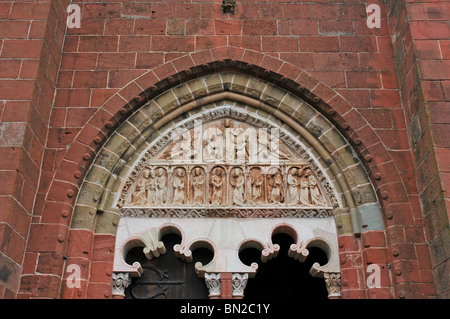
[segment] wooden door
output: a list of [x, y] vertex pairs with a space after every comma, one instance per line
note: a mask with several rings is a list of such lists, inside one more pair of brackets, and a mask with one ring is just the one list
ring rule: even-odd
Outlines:
[[167, 250], [165, 254], [148, 261], [142, 251], [142, 247], [137, 247], [130, 250], [126, 259], [127, 263], [131, 264], [136, 261], [140, 262], [144, 272], [140, 278], [133, 278], [132, 282], [125, 292], [126, 298], [135, 299], [208, 299], [208, 291], [204, 279], [197, 276], [194, 266], [196, 262], [200, 261], [205, 265], [212, 259], [213, 253], [207, 249], [201, 248], [193, 251], [193, 262], [187, 263], [176, 257], [172, 247], [181, 241], [178, 235], [171, 234], [163, 237], [162, 239]]

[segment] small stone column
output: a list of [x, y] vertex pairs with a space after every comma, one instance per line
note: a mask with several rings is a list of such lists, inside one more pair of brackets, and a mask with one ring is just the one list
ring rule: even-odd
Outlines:
[[112, 298], [115, 299], [124, 299], [125, 295], [125, 290], [131, 283], [131, 278], [129, 273], [115, 273], [114, 271], [112, 278]]
[[209, 291], [209, 298], [212, 299], [219, 299], [221, 294], [221, 277], [220, 273], [205, 273], [204, 277], [206, 285]]
[[341, 297], [341, 274], [339, 273], [330, 273], [324, 272], [323, 275], [325, 280], [326, 286], [328, 293], [328, 298], [331, 299], [340, 299]]
[[235, 299], [243, 299], [244, 295], [244, 291], [248, 281], [248, 273], [233, 273], [232, 276], [232, 298]]

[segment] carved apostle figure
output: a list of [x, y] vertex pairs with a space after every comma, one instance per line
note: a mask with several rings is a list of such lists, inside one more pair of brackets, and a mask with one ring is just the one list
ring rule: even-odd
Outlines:
[[293, 205], [297, 205], [299, 201], [299, 188], [298, 175], [298, 169], [294, 167], [295, 168], [291, 168], [288, 174], [287, 179], [289, 199], [289, 204]]
[[223, 192], [223, 186], [222, 169], [220, 168], [215, 168], [213, 171], [211, 182], [211, 204], [216, 205], [220, 205], [222, 204]]
[[276, 173], [269, 176], [269, 183], [270, 187], [269, 200], [270, 203], [281, 203], [284, 201], [284, 197], [283, 182], [281, 174], [279, 170], [277, 170]]
[[236, 161], [239, 162], [243, 162], [246, 157], [246, 137], [244, 128], [241, 125], [235, 128], [230, 128], [226, 130], [230, 133], [226, 137], [230, 139], [230, 145], [227, 145], [227, 161], [232, 162]]
[[198, 167], [196, 167], [193, 171], [192, 183], [193, 191], [193, 202], [196, 204], [202, 204], [204, 200], [204, 176], [202, 173], [202, 169]]
[[304, 174], [306, 175], [307, 173], [308, 184], [310, 192], [312, 204], [314, 205], [321, 206], [327, 206], [327, 204], [324, 198], [321, 194], [316, 178], [312, 174], [311, 170], [306, 170], [308, 171]]
[[309, 186], [308, 175], [307, 175], [309, 170], [306, 170], [303, 178], [300, 174], [300, 205], [305, 206], [311, 206], [311, 204], [309, 198]]
[[134, 191], [132, 195], [132, 201], [134, 205], [141, 206], [145, 205], [147, 202], [147, 188], [150, 183], [150, 171], [149, 169], [145, 169], [143, 173], [143, 175], [137, 184]]
[[244, 204], [245, 200], [245, 193], [244, 186], [245, 180], [244, 175], [241, 169], [237, 168], [235, 168], [232, 172], [232, 178], [230, 181], [232, 188], [233, 186], [232, 197], [232, 202], [234, 205], [241, 206]]
[[157, 171], [157, 175], [155, 179], [155, 188], [154, 203], [155, 205], [159, 205], [165, 203], [166, 201], [166, 177], [164, 173], [164, 169], [162, 168], [158, 168]]
[[192, 149], [192, 140], [190, 132], [186, 132], [182, 134], [181, 134], [175, 139], [175, 143], [172, 148], [171, 150], [171, 154], [170, 158], [173, 160], [177, 160], [182, 162], [185, 161], [190, 160], [194, 153]]
[[212, 162], [218, 160], [223, 160], [223, 157], [222, 132], [219, 128], [215, 127], [211, 127], [207, 129], [206, 128], [203, 139], [204, 151], [204, 159], [208, 162]]
[[260, 169], [255, 169], [253, 174], [251, 176], [251, 194], [253, 203], [261, 203], [263, 199], [263, 195], [262, 190], [263, 179], [259, 170]]
[[177, 168], [174, 175], [172, 184], [174, 189], [173, 198], [173, 202], [176, 204], [184, 204], [185, 202], [186, 197], [185, 190], [185, 184], [184, 177], [185, 173], [183, 169], [181, 168]]
[[147, 195], [147, 203], [151, 205], [155, 203], [156, 189], [156, 176], [154, 170], [151, 170], [150, 173], [149, 183], [146, 185]]

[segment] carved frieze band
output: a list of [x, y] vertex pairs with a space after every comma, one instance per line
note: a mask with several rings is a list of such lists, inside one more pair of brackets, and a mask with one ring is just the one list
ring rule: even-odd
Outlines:
[[334, 216], [332, 208], [308, 209], [297, 208], [293, 209], [289, 208], [226, 208], [136, 208], [130, 207], [128, 208], [123, 208], [120, 213], [121, 217], [150, 218], [227, 218], [326, 218]]
[[137, 182], [127, 207], [180, 207], [187, 206], [216, 207], [220, 206], [231, 207], [251, 207], [270, 206], [274, 208], [283, 207], [301, 207], [305, 208], [330, 207], [322, 193], [318, 182], [307, 165], [281, 165], [277, 167], [263, 166], [232, 166], [218, 165], [210, 168], [198, 166], [161, 166], [154, 165], [145, 167], [143, 174]]
[[[153, 142], [148, 150], [140, 159], [124, 183], [118, 196], [116, 204], [118, 208], [134, 206], [156, 206], [162, 204], [190, 204], [194, 202], [200, 205], [207, 203], [223, 206], [218, 191], [214, 198], [207, 196], [206, 192], [212, 192], [207, 188], [222, 182], [227, 182], [227, 194], [234, 190], [234, 204], [238, 205], [244, 200], [252, 206], [258, 200], [257, 196], [250, 197], [251, 187], [255, 190], [260, 186], [257, 175], [258, 170], [256, 166], [250, 167], [249, 163], [245, 161], [244, 165], [233, 166], [219, 165], [228, 161], [228, 143], [236, 145], [234, 157], [248, 156], [249, 147], [256, 147], [252, 139], [247, 139], [245, 143], [237, 143], [241, 137], [245, 137], [247, 131], [256, 132], [257, 145], [270, 148], [259, 140], [265, 140], [272, 143], [271, 136], [261, 139], [260, 133], [276, 130], [277, 143], [280, 147], [288, 148], [294, 153], [294, 158], [280, 149], [277, 153], [281, 162], [289, 165], [280, 168], [279, 178], [276, 173], [263, 172], [267, 175], [273, 175], [273, 180], [265, 180], [264, 184], [268, 186], [270, 182], [277, 185], [281, 176], [283, 183], [284, 198], [288, 197], [288, 184], [289, 174], [296, 175], [298, 180], [298, 188], [311, 187], [313, 183], [321, 186], [317, 188], [319, 195], [314, 199], [309, 199], [308, 204], [314, 206], [331, 206], [335, 208], [339, 206], [335, 192], [330, 182], [307, 151], [293, 137], [290, 133], [267, 122], [267, 119], [260, 118], [227, 106], [206, 111], [188, 120], [177, 126], [177, 131], [182, 133], [174, 136], [172, 131], [164, 132]], [[202, 150], [199, 154], [203, 154], [203, 161], [191, 161], [191, 165], [168, 165], [172, 160], [170, 155], [177, 154], [179, 159], [186, 160], [184, 153], [195, 158], [196, 132], [199, 121], [203, 123], [212, 123], [200, 125], [201, 133], [197, 136], [203, 136], [203, 141], [199, 144]], [[147, 189], [156, 188], [151, 197], [145, 198], [145, 183]], [[302, 197], [300, 193], [298, 199], [303, 201], [300, 206], [307, 202], [305, 192]], [[186, 191], [192, 194], [191, 203], [186, 202]], [[246, 188], [246, 197], [240, 197], [239, 192]], [[263, 193], [265, 203], [270, 203], [270, 198]], [[246, 149], [239, 153], [240, 144], [246, 145]], [[275, 188], [273, 200], [281, 202], [277, 197]], [[250, 177], [254, 178], [252, 186], [248, 185]], [[316, 204], [326, 199], [330, 202], [325, 204]], [[242, 176], [247, 183], [242, 188]], [[202, 186], [206, 193], [201, 197]], [[225, 153], [217, 153], [217, 149], [223, 150]], [[290, 168], [295, 168], [296, 172], [289, 172]], [[293, 165], [292, 162], [303, 163], [300, 165]], [[260, 166], [259, 173], [266, 168]], [[172, 198], [168, 197], [168, 192], [172, 192]], [[149, 185], [150, 179], [155, 184]], [[229, 119], [245, 122], [234, 122]], [[264, 155], [261, 151], [257, 156]], [[222, 189], [222, 196], [226, 192]], [[295, 194], [292, 200], [296, 200]]]

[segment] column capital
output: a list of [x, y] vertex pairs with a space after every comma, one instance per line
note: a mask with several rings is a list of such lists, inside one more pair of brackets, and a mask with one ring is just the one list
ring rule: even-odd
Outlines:
[[244, 291], [246, 287], [248, 281], [249, 275], [248, 273], [233, 273], [232, 276], [232, 294], [233, 298], [238, 298], [240, 299], [244, 297]]
[[124, 298], [125, 296], [125, 290], [131, 283], [131, 277], [129, 273], [120, 273], [114, 272], [112, 278], [112, 292], [113, 298], [115, 297]]
[[220, 279], [221, 277], [220, 273], [205, 273], [204, 276], [206, 285], [209, 291], [209, 298], [212, 299], [216, 299], [220, 297], [221, 293], [221, 283]]

